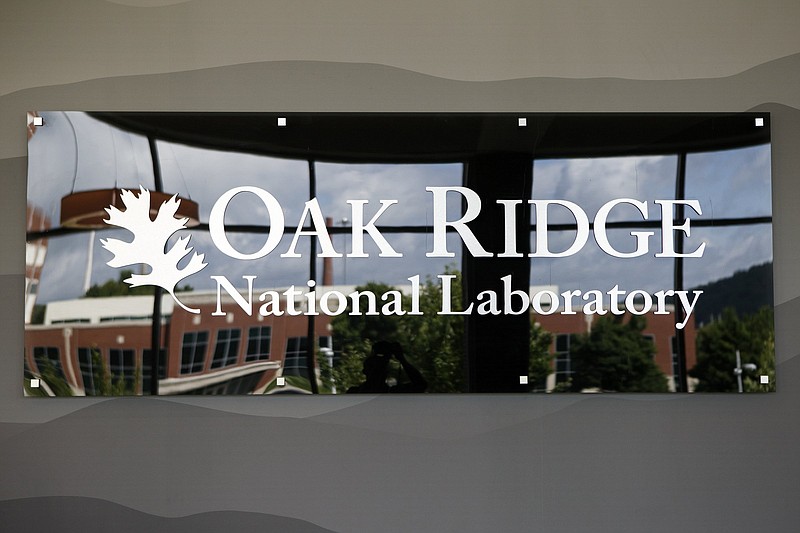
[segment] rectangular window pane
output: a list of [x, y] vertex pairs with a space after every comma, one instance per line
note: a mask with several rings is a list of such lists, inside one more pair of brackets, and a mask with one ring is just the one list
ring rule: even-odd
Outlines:
[[212, 361], [211, 368], [215, 369], [236, 364], [237, 360], [241, 333], [241, 329], [222, 329], [217, 331], [217, 337], [214, 355]]
[[95, 349], [84, 347], [78, 347], [78, 360], [85, 393], [88, 397], [96, 394], [97, 388], [96, 379], [102, 379], [102, 371], [101, 356], [99, 352]]
[[249, 327], [248, 336], [248, 345], [246, 357], [247, 362], [253, 361], [266, 360], [270, 359], [271, 327], [269, 326]]
[[307, 337], [290, 337], [287, 341], [285, 358], [283, 368], [283, 376], [301, 376], [308, 379], [308, 372], [306, 366], [306, 361]]
[[204, 368], [208, 341], [208, 331], [199, 331], [195, 332], [187, 332], [183, 334], [182, 350], [181, 373], [184, 374], [202, 372]]
[[125, 393], [137, 393], [134, 389], [136, 374], [136, 363], [135, 350], [131, 349], [109, 349], [109, 361], [110, 359], [109, 369], [112, 379], [112, 383], [117, 384], [124, 381]]

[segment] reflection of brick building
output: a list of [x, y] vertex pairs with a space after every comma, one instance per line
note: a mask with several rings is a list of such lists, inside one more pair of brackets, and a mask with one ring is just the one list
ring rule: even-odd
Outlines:
[[[190, 313], [175, 304], [169, 295], [162, 297], [162, 362], [159, 383], [159, 394], [241, 394], [256, 392], [293, 390], [291, 378], [282, 389], [275, 388], [275, 377], [308, 377], [305, 361], [308, 322], [305, 315], [259, 316], [254, 302], [254, 316], [249, 316], [229, 298], [223, 297], [224, 316], [211, 316], [216, 309], [216, 294], [207, 292], [179, 293], [180, 300], [187, 306], [201, 309], [199, 314]], [[35, 374], [40, 375], [48, 364], [67, 381], [75, 394], [97, 394], [98, 356], [102, 357], [112, 375], [133, 384], [139, 366], [142, 378], [138, 390], [149, 391], [152, 307], [152, 296], [102, 297], [49, 303], [44, 325], [27, 325], [25, 335], [25, 365]], [[541, 327], [555, 336], [550, 350], [555, 355], [553, 369], [545, 386], [548, 391], [571, 377], [570, 348], [575, 335], [586, 333], [597, 317], [580, 313], [565, 315], [555, 312], [548, 315], [532, 315], [534, 327]], [[673, 388], [677, 362], [674, 347], [674, 314], [660, 315], [647, 313], [644, 335], [651, 338], [655, 347], [655, 361]], [[318, 347], [331, 348], [330, 317], [318, 314], [315, 318]], [[687, 367], [691, 368], [696, 362], [694, 321], [690, 319], [686, 327]], [[303, 309], [303, 297], [297, 297], [295, 306], [299, 310]], [[355, 287], [336, 287], [347, 293]]]
[[[229, 299], [223, 298], [223, 309], [227, 316], [211, 316], [216, 309], [216, 293], [185, 293], [180, 295], [182, 302], [201, 311], [197, 316], [177, 306], [168, 294], [162, 300], [162, 325], [163, 366], [160, 370], [159, 394], [241, 394], [264, 391], [273, 387], [277, 375], [307, 377], [305, 355], [308, 324], [306, 316], [249, 316]], [[25, 368], [41, 375], [46, 365], [51, 365], [57, 374], [64, 377], [74, 393], [91, 395], [97, 392], [98, 356], [102, 357], [112, 376], [134, 384], [137, 366], [141, 368], [142, 382], [138, 389], [148, 391], [150, 370], [147, 365], [151, 348], [151, 328], [153, 300], [152, 296], [103, 297], [49, 303], [44, 325], [27, 326], [25, 333]], [[329, 317], [316, 316], [317, 343], [324, 348], [330, 346]], [[290, 382], [282, 390], [292, 389]], [[297, 309], [303, 308], [298, 299]]]
[[[534, 322], [553, 334], [554, 338], [551, 350], [554, 356], [554, 373], [548, 377], [547, 389], [551, 390], [558, 384], [568, 380], [572, 372], [570, 365], [570, 346], [574, 335], [586, 333], [591, 330], [592, 323], [598, 319], [596, 315], [587, 315], [580, 312], [573, 315], [563, 315], [556, 313], [548, 315], [534, 315]], [[655, 361], [660, 370], [668, 377], [670, 390], [675, 390], [674, 378], [677, 372], [677, 354], [675, 348], [675, 314], [659, 315], [651, 312], [644, 315], [647, 324], [642, 334], [652, 339], [655, 347]], [[693, 317], [691, 317], [684, 328], [686, 339], [686, 367], [691, 368], [696, 364], [696, 349], [695, 345], [696, 331]]]

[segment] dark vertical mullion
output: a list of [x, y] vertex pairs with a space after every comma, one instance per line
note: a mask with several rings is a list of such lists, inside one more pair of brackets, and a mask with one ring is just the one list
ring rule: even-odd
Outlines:
[[[472, 325], [464, 318], [464, 324], [462, 340], [463, 359], [462, 364], [462, 369], [465, 386], [465, 391], [470, 392], [476, 390], [477, 381], [477, 377], [472, 370], [475, 365], [475, 352], [470, 348], [473, 343], [474, 334]], [[461, 238], [461, 265], [462, 281], [461, 294], [462, 302], [467, 302], [472, 286], [472, 267], [471, 262], [466, 260], [468, 256], [469, 252]], [[467, 187], [468, 179], [469, 159], [462, 161], [462, 172], [461, 187]], [[466, 209], [466, 200], [462, 199], [460, 215], [463, 215]]]
[[[155, 284], [152, 318], [151, 338], [150, 375], [150, 394], [154, 396], [158, 395], [158, 380], [159, 374], [158, 369], [160, 365], [161, 337], [161, 303], [163, 292], [163, 288]], [[163, 192], [163, 186], [159, 156], [156, 141], [153, 136], [148, 136], [148, 140], [153, 169], [154, 181], [154, 187], [156, 192]]]
[[[474, 302], [482, 291], [490, 290], [500, 294], [504, 289], [503, 277], [511, 276], [512, 290], [528, 291], [530, 286], [529, 230], [530, 226], [530, 213], [527, 202], [531, 193], [532, 166], [530, 157], [521, 154], [492, 152], [478, 154], [469, 160], [466, 170], [466, 185], [480, 197], [485, 206], [491, 206], [501, 199], [521, 200], [523, 207], [512, 230], [518, 237], [524, 235], [524, 239], [517, 239], [519, 257], [497, 257], [503, 250], [506, 229], [503, 209], [485, 208], [468, 226], [478, 240], [493, 257], [475, 257], [466, 251], [463, 256], [465, 302]], [[469, 314], [465, 316], [465, 330], [468, 341], [467, 354], [469, 392], [527, 392], [528, 386], [520, 383], [520, 377], [529, 373], [531, 319], [528, 313], [516, 315], [491, 315]]]
[[[686, 342], [685, 329], [675, 328], [676, 341], [676, 348], [678, 367], [678, 374], [675, 378], [676, 392], [688, 392], [688, 382], [686, 364]], [[682, 256], [684, 249], [684, 231], [677, 231], [675, 237], [675, 250], [678, 256], [674, 260], [674, 291], [684, 291], [683, 277], [684, 273], [684, 260]], [[685, 199], [686, 152], [678, 153], [675, 196], [676, 200], [681, 200]], [[679, 203], [675, 206], [674, 220], [678, 223], [683, 224], [685, 216], [684, 205]], [[675, 305], [675, 324], [682, 323], [685, 317], [682, 307]]]
[[[315, 353], [316, 349], [315, 334], [315, 316], [309, 312], [307, 315], [307, 331], [306, 368], [311, 388], [311, 391], [314, 395], [319, 393], [316, 377], [315, 365]], [[310, 239], [310, 251], [309, 280], [314, 280], [316, 283], [317, 238], [311, 234]], [[316, 198], [316, 184], [315, 163], [312, 159], [308, 161], [309, 173], [309, 199]]]

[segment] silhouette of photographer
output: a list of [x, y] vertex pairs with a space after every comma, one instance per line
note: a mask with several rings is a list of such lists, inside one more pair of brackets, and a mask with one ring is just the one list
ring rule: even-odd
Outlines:
[[[427, 383], [422, 375], [408, 360], [405, 356], [401, 345], [395, 342], [379, 341], [373, 345], [371, 354], [363, 361], [363, 373], [366, 379], [362, 384], [349, 388], [346, 393], [423, 393], [427, 387]], [[409, 379], [408, 383], [389, 384], [389, 377], [390, 363], [392, 356], [396, 359]]]

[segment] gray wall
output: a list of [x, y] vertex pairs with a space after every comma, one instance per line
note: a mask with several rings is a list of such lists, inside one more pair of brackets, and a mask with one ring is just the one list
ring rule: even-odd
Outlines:
[[[0, 236], [5, 247], [0, 259], [0, 463], [0, 530], [5, 531], [350, 531], [796, 531], [799, 514], [800, 370], [797, 319], [800, 315], [800, 251], [793, 228], [800, 226], [798, 169], [800, 165], [800, 6], [796, 1], [678, 2], [459, 1], [379, 3], [359, 0], [274, 2], [251, 0], [6, 0], [0, 8]], [[23, 399], [21, 390], [26, 148], [23, 121], [27, 109], [337, 111], [767, 111], [772, 112], [776, 321], [779, 393], [754, 396], [600, 396], [349, 398]]]

